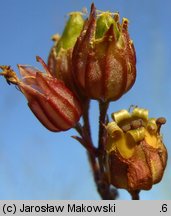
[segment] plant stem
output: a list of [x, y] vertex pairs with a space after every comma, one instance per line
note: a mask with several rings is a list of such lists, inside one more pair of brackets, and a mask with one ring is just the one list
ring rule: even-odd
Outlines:
[[[117, 195], [117, 191], [115, 189], [111, 189], [108, 180], [107, 174], [104, 168], [104, 146], [106, 142], [106, 131], [104, 126], [106, 123], [106, 115], [109, 103], [99, 102], [100, 115], [99, 116], [99, 135], [98, 148], [97, 148], [93, 145], [93, 141], [92, 141], [90, 124], [89, 119], [89, 100], [86, 100], [84, 103], [83, 118], [84, 124], [82, 128], [81, 125], [77, 125], [76, 129], [81, 136], [82, 140], [86, 143], [82, 143], [80, 139], [80, 141], [87, 150], [87, 152], [91, 168], [93, 173], [93, 177], [96, 184], [97, 190], [99, 194], [103, 200], [113, 200], [115, 199]], [[77, 140], [79, 141], [78, 137]]]
[[106, 130], [105, 130], [104, 126], [106, 123], [106, 117], [107, 111], [109, 104], [108, 102], [104, 102], [100, 101], [99, 104], [100, 115], [99, 116], [99, 136], [98, 149], [102, 151], [104, 151], [105, 137]]
[[140, 190], [136, 190], [134, 191], [129, 191], [130, 195], [131, 193], [132, 200], [139, 200], [140, 199], [139, 194]]
[[99, 133], [98, 146], [98, 150], [99, 154], [98, 156], [100, 169], [103, 174], [104, 172], [103, 158], [104, 154], [103, 156], [105, 146], [104, 146], [106, 142], [106, 131], [104, 127], [104, 126], [106, 122], [106, 115], [109, 103], [104, 103], [106, 102], [99, 101], [99, 108], [100, 112], [99, 119]]
[[83, 116], [84, 126], [83, 126], [85, 130], [86, 131], [89, 138], [89, 142], [90, 140], [92, 147], [93, 145], [91, 136], [91, 132], [89, 120], [89, 112], [90, 100], [87, 99], [84, 104]]
[[[91, 148], [96, 150], [95, 146], [94, 146], [92, 141], [90, 125], [89, 120], [89, 105], [90, 101], [88, 100], [84, 103], [84, 107], [83, 116], [84, 125], [83, 128], [85, 132], [86, 130], [87, 137], [86, 141], [88, 142], [87, 145], [90, 146], [91, 146]], [[96, 154], [92, 154], [92, 151], [87, 151], [88, 156], [91, 168], [93, 173], [93, 177], [96, 184], [97, 186], [99, 181], [100, 176], [99, 171], [99, 167], [98, 162], [96, 156], [97, 156]]]
[[106, 171], [104, 167], [105, 159], [105, 147], [107, 135], [106, 132], [104, 125], [106, 125], [107, 116], [107, 112], [109, 104], [110, 103], [106, 102], [99, 101], [99, 108], [100, 112], [99, 119], [99, 131], [98, 150], [98, 154], [99, 172], [100, 174], [99, 181], [97, 184], [98, 191], [100, 195], [103, 200], [112, 200], [116, 199], [117, 195], [118, 195], [116, 190], [115, 189], [110, 187], [110, 182], [109, 184], [108, 177]]

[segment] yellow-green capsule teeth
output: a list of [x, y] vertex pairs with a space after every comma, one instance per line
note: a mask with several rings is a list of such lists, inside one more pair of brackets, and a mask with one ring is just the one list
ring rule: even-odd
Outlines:
[[156, 133], [158, 128], [156, 123], [156, 119], [153, 118], [149, 119], [149, 120], [147, 124], [147, 130], [150, 132], [148, 133], [154, 134], [152, 133]]
[[71, 12], [70, 15], [69, 20], [68, 20], [62, 35], [57, 45], [56, 50], [57, 54], [59, 52], [61, 48], [66, 49], [72, 48], [75, 44], [77, 39], [80, 34], [84, 24], [84, 20], [81, 12]]
[[121, 129], [116, 123], [117, 122], [112, 122], [108, 123], [108, 125], [106, 127], [106, 129], [110, 137], [111, 136], [112, 138], [116, 138], [120, 136], [118, 135], [122, 135], [120, 134], [123, 133]]
[[120, 110], [120, 111], [113, 113], [112, 114], [112, 119], [118, 124], [123, 121], [130, 118], [131, 117], [130, 113], [126, 110]]
[[147, 121], [148, 119], [148, 110], [146, 109], [144, 109], [136, 107], [136, 108], [133, 109], [132, 113], [132, 117], [139, 118], [143, 119]]
[[122, 29], [127, 30], [128, 28], [129, 20], [127, 18], [123, 18], [122, 21]]
[[99, 16], [97, 20], [96, 27], [96, 33], [95, 38], [98, 39], [103, 37], [106, 32], [111, 26], [113, 23], [113, 28], [116, 39], [118, 39], [119, 35], [118, 20], [119, 22], [119, 13], [118, 15], [118, 19], [116, 23], [115, 19], [117, 18], [113, 17], [113, 14], [107, 11], [108, 12], [102, 12], [102, 13], [97, 16]]
[[129, 141], [133, 141], [133, 142], [137, 143], [143, 140], [145, 136], [145, 128], [143, 127], [141, 127], [134, 130], [131, 130], [126, 133], [127, 138]]
[[110, 28], [111, 24], [113, 24], [114, 21], [112, 17], [111, 16], [110, 12], [104, 12], [100, 14], [97, 20], [96, 27], [96, 33], [95, 38], [97, 39], [102, 38], [106, 31]]
[[114, 14], [114, 18], [115, 22], [119, 25], [119, 12], [115, 12]]

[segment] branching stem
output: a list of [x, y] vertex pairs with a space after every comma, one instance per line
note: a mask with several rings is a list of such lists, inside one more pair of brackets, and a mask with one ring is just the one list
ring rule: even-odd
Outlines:
[[99, 104], [100, 115], [99, 116], [99, 134], [98, 147], [96, 148], [93, 143], [91, 135], [91, 131], [89, 119], [89, 100], [85, 100], [87, 101], [84, 101], [83, 120], [83, 126], [82, 126], [78, 123], [75, 128], [79, 134], [80, 134], [81, 138], [77, 137], [73, 137], [76, 139], [86, 148], [89, 160], [93, 175], [95, 183], [96, 183], [97, 190], [99, 194], [103, 200], [112, 200], [116, 199], [117, 195], [117, 191], [115, 189], [111, 188], [109, 183], [108, 181], [108, 177], [106, 171], [104, 167], [104, 153], [106, 141], [106, 130], [104, 126], [106, 124], [107, 116], [107, 111], [109, 103], [100, 101]]

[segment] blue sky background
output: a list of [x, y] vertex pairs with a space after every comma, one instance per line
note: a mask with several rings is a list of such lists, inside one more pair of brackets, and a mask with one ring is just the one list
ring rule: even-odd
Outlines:
[[[20, 92], [16, 90], [14, 86], [8, 86], [4, 80], [0, 77], [0, 187], [0, 199], [99, 199], [91, 174], [85, 150], [75, 141], [70, 136], [77, 133], [73, 130], [63, 133], [54, 133], [50, 132], [41, 125], [31, 112], [27, 106], [26, 100]], [[170, 1], [150, 0], [136, 1], [138, 0], [94, 0], [96, 7], [101, 10], [119, 11], [121, 17], [127, 17], [130, 21], [129, 29], [131, 37], [135, 44], [137, 56], [137, 80], [131, 91], [122, 97], [119, 101], [111, 103], [109, 113], [125, 108], [127, 109], [131, 104], [150, 109], [150, 117], [158, 117], [163, 116], [167, 118], [167, 124], [163, 126], [162, 131], [164, 137], [164, 141], [170, 156], [171, 150], [171, 114], [170, 110], [171, 88], [171, 59], [171, 24]], [[40, 56], [45, 60], [47, 60], [48, 53], [52, 45], [51, 36], [55, 33], [61, 33], [66, 22], [68, 12], [77, 10], [81, 10], [84, 6], [90, 9], [91, 1], [83, 1], [75, 0], [71, 1], [61, 0], [31, 0], [27, 1], [19, 0], [0, 0], [0, 64], [12, 65], [13, 69], [17, 70], [16, 64], [29, 64], [41, 68], [35, 59], [36, 54]], [[141, 192], [141, 199], [171, 199], [171, 191], [170, 187], [171, 181], [171, 161], [169, 156], [167, 168], [162, 182], [154, 186], [152, 190]], [[98, 119], [97, 106], [97, 102], [91, 103], [91, 113], [93, 117], [91, 123], [94, 135], [93, 138], [96, 143], [97, 139], [97, 123]], [[129, 194], [125, 190], [120, 190], [120, 199], [130, 199]]]

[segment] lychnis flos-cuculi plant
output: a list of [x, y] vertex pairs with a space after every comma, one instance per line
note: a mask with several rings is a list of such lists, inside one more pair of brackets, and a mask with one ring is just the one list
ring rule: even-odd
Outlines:
[[[16, 85], [26, 98], [28, 102], [28, 106], [41, 123], [50, 131], [57, 132], [68, 130], [71, 128], [75, 128], [79, 135], [73, 137], [84, 146], [87, 151], [97, 189], [102, 199], [116, 199], [118, 195], [117, 188], [126, 189], [131, 195], [133, 199], [139, 199], [139, 192], [142, 190], [148, 190], [152, 188], [153, 184], [160, 182], [163, 176], [167, 161], [167, 151], [163, 143], [160, 131], [162, 125], [167, 121], [163, 118], [149, 118], [147, 109], [138, 108], [137, 106], [132, 106], [129, 111], [122, 110], [112, 113], [112, 121], [110, 121], [107, 112], [110, 102], [118, 100], [123, 95], [133, 86], [136, 78], [136, 56], [133, 42], [130, 38], [128, 31], [128, 21], [125, 17], [120, 24], [119, 13], [96, 11], [94, 4], [92, 4], [90, 14], [85, 20], [82, 12], [74, 12], [70, 13], [69, 19], [63, 32], [62, 36], [56, 35], [53, 38], [55, 42], [50, 52], [47, 64], [39, 57], [36, 58], [42, 65], [44, 69], [44, 73], [33, 67], [24, 65], [18, 65], [21, 76], [20, 80], [10, 66], [0, 66], [1, 71], [0, 75], [4, 76], [8, 83]], [[92, 141], [89, 120], [89, 104], [92, 99], [99, 101], [99, 130], [98, 145], [94, 145]], [[82, 124], [78, 121], [82, 118]]]

